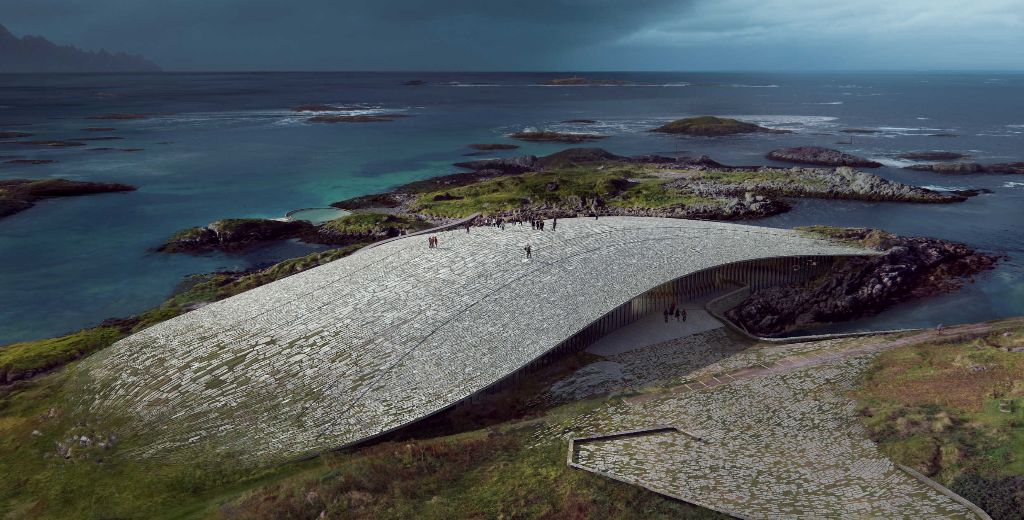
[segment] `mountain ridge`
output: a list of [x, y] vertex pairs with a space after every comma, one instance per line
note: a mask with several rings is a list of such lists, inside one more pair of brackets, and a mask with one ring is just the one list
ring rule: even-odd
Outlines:
[[122, 52], [111, 53], [103, 49], [96, 51], [81, 49], [72, 45], [58, 45], [41, 36], [27, 35], [19, 38], [0, 23], [0, 73], [49, 72], [156, 72], [162, 70], [157, 64], [138, 54], [132, 55]]

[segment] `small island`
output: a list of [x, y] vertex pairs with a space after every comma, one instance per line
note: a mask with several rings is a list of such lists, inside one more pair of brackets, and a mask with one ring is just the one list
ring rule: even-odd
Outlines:
[[186, 229], [171, 236], [157, 251], [168, 252], [200, 253], [215, 250], [232, 252], [243, 251], [267, 242], [291, 239], [298, 239], [305, 242], [341, 246], [370, 242], [432, 227], [429, 222], [413, 217], [370, 212], [347, 215], [317, 225], [301, 220], [290, 221], [255, 218], [238, 218], [217, 220], [205, 226]]
[[504, 143], [474, 143], [467, 146], [476, 150], [486, 151], [503, 150], [507, 150], [518, 149], [519, 145]]
[[825, 166], [843, 166], [873, 168], [882, 167], [880, 163], [832, 149], [819, 147], [797, 147], [793, 148], [774, 150], [767, 154], [767, 158], [776, 161]]
[[123, 184], [74, 181], [63, 179], [47, 179], [41, 180], [19, 179], [0, 180], [0, 218], [8, 216], [23, 211], [32, 207], [36, 201], [49, 198], [66, 197], [115, 192], [135, 191], [136, 187]]
[[920, 171], [926, 171], [945, 174], [974, 174], [978, 173], [991, 174], [1024, 174], [1024, 162], [985, 164], [973, 162], [943, 162], [939, 163], [919, 164], [907, 166], [904, 169]]
[[598, 140], [606, 138], [608, 136], [596, 134], [576, 133], [558, 132], [546, 130], [539, 131], [535, 130], [526, 130], [510, 134], [509, 137], [516, 139], [533, 142], [549, 142], [572, 143], [580, 143]]
[[393, 121], [402, 118], [410, 117], [403, 114], [371, 114], [349, 115], [327, 114], [322, 114], [307, 119], [308, 122], [319, 123], [355, 123], [384, 122]]
[[769, 133], [778, 134], [791, 132], [787, 130], [772, 129], [734, 119], [711, 116], [702, 116], [681, 119], [673, 121], [650, 131], [655, 132], [693, 136], [708, 137], [755, 133]]

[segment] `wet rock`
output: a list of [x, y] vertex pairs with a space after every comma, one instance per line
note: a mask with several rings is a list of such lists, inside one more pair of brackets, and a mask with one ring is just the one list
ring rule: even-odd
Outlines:
[[4, 139], [25, 138], [30, 137], [34, 134], [24, 132], [10, 131], [0, 131], [0, 139]]
[[909, 152], [901, 154], [898, 157], [902, 159], [920, 161], [952, 161], [967, 158], [970, 156], [961, 152], [939, 151], [917, 151], [915, 152]]
[[262, 242], [311, 236], [315, 234], [315, 228], [311, 223], [304, 221], [283, 221], [267, 219], [244, 218], [242, 219], [224, 219], [213, 222], [206, 226], [187, 229], [177, 233], [156, 250], [163, 252], [182, 252], [191, 253], [207, 251], [215, 249], [236, 250]]
[[374, 114], [352, 115], [345, 115], [323, 114], [306, 119], [308, 122], [319, 123], [356, 123], [379, 122], [386, 122], [408, 117], [407, 115], [401, 114]]
[[1024, 174], [1024, 162], [984, 164], [973, 162], [945, 162], [941, 163], [922, 164], [907, 166], [906, 169], [921, 171], [928, 171], [947, 174], [971, 174], [978, 173], [1001, 174]]
[[884, 251], [880, 256], [848, 259], [839, 265], [823, 278], [811, 286], [774, 287], [760, 290], [726, 315], [755, 334], [769, 336], [824, 323], [840, 322], [874, 314], [900, 301], [943, 293], [960, 287], [965, 280], [977, 273], [993, 268], [999, 258], [977, 252], [965, 245], [932, 238], [900, 237], [879, 230], [858, 228], [846, 229], [830, 228], [828, 233], [831, 237]]
[[579, 143], [598, 140], [606, 138], [608, 136], [595, 134], [558, 132], [545, 130], [541, 131], [528, 130], [513, 133], [508, 136], [511, 138], [534, 142], [551, 142], [574, 143]]
[[85, 119], [96, 120], [136, 120], [149, 118], [152, 115], [141, 113], [108, 113], [88, 117]]
[[775, 150], [767, 154], [767, 158], [778, 161], [825, 166], [844, 166], [873, 168], [882, 166], [880, 163], [855, 156], [833, 149], [818, 147], [796, 147], [785, 149]]
[[508, 150], [515, 149], [519, 148], [519, 145], [503, 143], [480, 143], [474, 144], [467, 145], [471, 148], [478, 150], [486, 151], [497, 150]]
[[25, 210], [33, 206], [35, 201], [48, 198], [76, 196], [114, 192], [134, 191], [136, 187], [122, 184], [73, 181], [62, 179], [47, 179], [41, 180], [19, 179], [0, 180], [0, 218]]

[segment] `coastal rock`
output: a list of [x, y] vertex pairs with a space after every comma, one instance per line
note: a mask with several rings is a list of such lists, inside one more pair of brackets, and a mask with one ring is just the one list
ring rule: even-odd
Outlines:
[[844, 166], [873, 168], [883, 166], [879, 163], [841, 152], [837, 150], [819, 147], [796, 147], [792, 148], [775, 150], [767, 154], [767, 158], [778, 161], [825, 166]]
[[56, 160], [44, 159], [14, 159], [5, 161], [6, 164], [23, 165], [34, 165], [49, 164], [56, 163]]
[[291, 111], [296, 112], [328, 112], [342, 110], [342, 108], [334, 105], [311, 103], [306, 104], [301, 104], [291, 108]]
[[455, 166], [476, 171], [483, 170], [496, 170], [508, 174], [513, 174], [526, 172], [535, 170], [538, 163], [538, 157], [530, 155], [508, 158], [490, 159], [455, 163]]
[[308, 122], [321, 123], [349, 123], [386, 122], [410, 116], [402, 114], [377, 114], [347, 115], [323, 114], [306, 119]]
[[967, 158], [970, 156], [969, 155], [957, 152], [943, 151], [917, 151], [900, 154], [898, 157], [902, 159], [920, 161], [952, 161]]
[[324, 223], [317, 227], [315, 239], [308, 238], [304, 240], [328, 244], [339, 245], [370, 241], [375, 241], [398, 236], [405, 233], [429, 228], [434, 226], [430, 222], [410, 216], [367, 212], [348, 215]]
[[34, 202], [42, 199], [114, 192], [135, 191], [136, 187], [122, 184], [74, 181], [63, 179], [47, 179], [41, 180], [19, 179], [0, 180], [0, 218], [14, 214], [32, 207]]
[[402, 82], [402, 85], [407, 86], [422, 86], [427, 84], [427, 82], [423, 80], [413, 79], [414, 80], [409, 80]]
[[12, 131], [0, 131], [0, 139], [24, 138], [30, 137], [34, 134], [24, 132]]
[[89, 132], [107, 132], [114, 131], [117, 129], [110, 127], [86, 127], [81, 129], [82, 131]]
[[561, 123], [566, 124], [595, 124], [599, 122], [592, 119], [570, 119], [568, 120], [561, 121]]
[[881, 133], [881, 131], [876, 129], [853, 128], [841, 129], [840, 132], [851, 134], [867, 135]]
[[580, 143], [603, 139], [608, 136], [595, 134], [558, 132], [545, 130], [543, 131], [527, 130], [510, 134], [509, 137], [526, 141], [537, 142], [549, 142]]
[[348, 210], [355, 210], [371, 208], [394, 208], [399, 207], [402, 203], [399, 197], [391, 193], [384, 193], [380, 194], [373, 194], [356, 197], [332, 203], [331, 206], [336, 208]]
[[1024, 174], [1024, 162], [984, 164], [973, 162], [946, 162], [942, 163], [935, 163], [911, 165], [904, 168], [919, 171], [927, 171], [946, 174], [970, 174], [979, 173], [1002, 174]]
[[150, 118], [150, 114], [136, 113], [109, 113], [86, 117], [86, 119], [97, 120], [135, 120]]
[[754, 334], [770, 336], [819, 324], [844, 321], [873, 314], [899, 301], [947, 292], [958, 287], [970, 276], [994, 267], [998, 259], [975, 251], [965, 245], [932, 238], [901, 237], [873, 229], [820, 228], [805, 228], [813, 232], [824, 233], [833, 238], [884, 251], [880, 256], [850, 259], [837, 266], [826, 276], [811, 286], [774, 287], [757, 291], [741, 304], [728, 312], [727, 316]]
[[476, 143], [468, 145], [469, 147], [474, 149], [483, 151], [500, 150], [505, 150], [518, 149], [519, 145], [504, 143]]
[[789, 131], [772, 129], [728, 118], [723, 118], [712, 116], [701, 116], [676, 120], [650, 131], [665, 133], [708, 137], [752, 133], [792, 133]]
[[315, 234], [315, 228], [311, 223], [304, 221], [285, 221], [251, 218], [227, 219], [215, 221], [204, 227], [190, 228], [177, 233], [156, 250], [163, 252], [199, 252], [215, 249], [229, 250], [242, 248], [256, 243], [293, 238], [300, 238]]
[[15, 144], [27, 146], [37, 146], [53, 148], [60, 148], [73, 147], [86, 146], [86, 143], [77, 141], [57, 140], [39, 140], [35, 141], [17, 141], [13, 143]]
[[617, 155], [600, 148], [570, 148], [539, 158], [535, 165], [543, 169], [569, 167], [575, 165], [595, 162], [618, 161], [624, 161], [628, 158]]

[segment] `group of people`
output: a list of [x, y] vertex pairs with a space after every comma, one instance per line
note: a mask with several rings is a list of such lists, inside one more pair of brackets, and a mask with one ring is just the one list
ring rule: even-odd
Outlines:
[[686, 310], [682, 308], [677, 306], [674, 301], [669, 307], [667, 307], [663, 313], [665, 322], [668, 323], [670, 318], [674, 316], [677, 322], [685, 322], [687, 318]]
[[438, 247], [438, 240], [437, 236], [433, 235], [428, 237], [428, 248], [434, 248]]
[[[526, 218], [528, 219], [512, 218], [508, 219], [497, 217], [488, 217], [480, 220], [484, 225], [504, 230], [507, 225], [522, 225], [528, 221], [532, 229], [537, 230], [544, 230], [546, 221], [542, 218]], [[557, 217], [551, 218], [551, 228], [553, 232], [557, 227]]]

